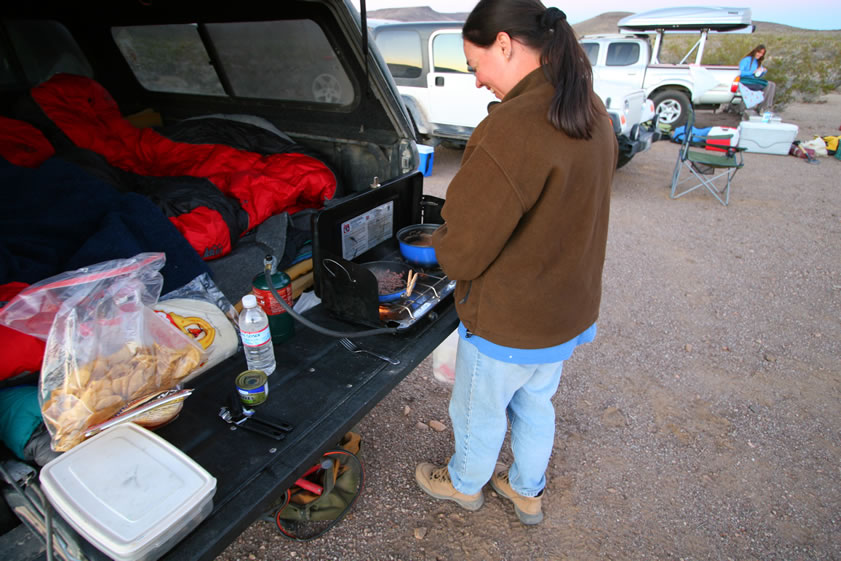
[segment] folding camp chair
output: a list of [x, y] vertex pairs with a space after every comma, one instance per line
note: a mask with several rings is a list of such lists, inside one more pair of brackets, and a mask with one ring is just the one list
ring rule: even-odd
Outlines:
[[[720, 203], [726, 206], [729, 202], [731, 182], [737, 171], [744, 166], [743, 155], [744, 148], [714, 146], [713, 150], [707, 150], [707, 141], [712, 140], [712, 137], [694, 138], [692, 133], [695, 121], [695, 111], [690, 109], [672, 179], [670, 198], [674, 199], [678, 198], [701, 187], [705, 187]], [[694, 180], [698, 181], [687, 187], [677, 188], [685, 183]], [[689, 170], [688, 174], [684, 173], [684, 169]]]

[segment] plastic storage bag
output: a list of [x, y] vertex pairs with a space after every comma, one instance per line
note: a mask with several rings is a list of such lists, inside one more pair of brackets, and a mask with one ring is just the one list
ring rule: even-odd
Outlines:
[[143, 253], [130, 259], [109, 261], [62, 274], [31, 286], [22, 292], [4, 309], [0, 319], [5, 325], [47, 340], [39, 385], [39, 396], [43, 418], [52, 438], [52, 449], [65, 452], [82, 441], [87, 429], [112, 417], [127, 404], [141, 397], [175, 387], [205, 358], [201, 347], [151, 309], [159, 297], [163, 281], [160, 271], [166, 259], [162, 253]]

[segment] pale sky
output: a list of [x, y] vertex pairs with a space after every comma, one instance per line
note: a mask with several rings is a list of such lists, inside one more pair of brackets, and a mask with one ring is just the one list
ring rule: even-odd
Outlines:
[[[636, 13], [661, 8], [683, 6], [722, 6], [751, 8], [753, 20], [779, 23], [809, 29], [828, 29], [841, 30], [841, 3], [837, 0], [740, 0], [720, 2], [700, 0], [671, 0], [667, 2], [654, 0], [616, 0], [574, 1], [542, 0], [545, 5], [558, 7], [566, 12], [569, 22], [574, 24], [606, 12], [616, 11]], [[428, 6], [440, 13], [469, 12], [476, 3], [476, 0], [366, 0], [367, 10], [374, 10], [386, 8]], [[359, 8], [359, 0], [353, 0], [354, 4]]]

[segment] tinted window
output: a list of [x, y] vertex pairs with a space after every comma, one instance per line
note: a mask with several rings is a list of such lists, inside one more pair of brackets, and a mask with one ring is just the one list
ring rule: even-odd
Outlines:
[[214, 24], [207, 25], [208, 35], [216, 48], [224, 73], [230, 81], [233, 92], [236, 96], [319, 102], [324, 103], [348, 105], [354, 100], [354, 88], [329, 41], [318, 24], [311, 20], [286, 20], [282, 21]]
[[599, 49], [599, 43], [581, 43], [582, 46], [591, 64], [596, 66], [598, 57]]
[[440, 34], [434, 37], [432, 46], [433, 52], [433, 64], [435, 72], [469, 73], [465, 57], [463, 45], [463, 40], [460, 32], [456, 33], [446, 33]]
[[610, 44], [608, 48], [606, 63], [607, 66], [625, 66], [634, 64], [638, 62], [640, 54], [640, 47], [638, 43], [626, 43], [620, 42]]
[[420, 35], [416, 32], [409, 30], [384, 30], [376, 36], [376, 44], [384, 58], [391, 73], [394, 78], [419, 78], [422, 73], [422, 51]]
[[[113, 36], [140, 83], [148, 90], [218, 96], [230, 94], [239, 97], [273, 99], [341, 104], [350, 104], [354, 98], [354, 89], [327, 38], [317, 24], [310, 20], [286, 20], [284, 21], [207, 24], [205, 38], [212, 43], [219, 67], [215, 67], [196, 24], [142, 26], [113, 28]], [[219, 75], [225, 77], [231, 91], [226, 93]]]
[[118, 27], [112, 28], [112, 35], [119, 48], [141, 85], [147, 89], [154, 91], [211, 95], [224, 95], [224, 90], [208, 55], [195, 24], [176, 24], [172, 25]]

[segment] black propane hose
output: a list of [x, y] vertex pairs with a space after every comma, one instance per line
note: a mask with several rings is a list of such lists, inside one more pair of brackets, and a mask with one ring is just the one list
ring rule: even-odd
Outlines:
[[359, 331], [345, 332], [332, 330], [318, 325], [293, 310], [291, 306], [281, 297], [274, 286], [271, 277], [271, 263], [269, 262], [264, 265], [264, 276], [267, 285], [272, 294], [277, 301], [291, 316], [311, 329], [325, 335], [339, 338], [360, 337], [364, 337], [389, 333], [392, 334], [397, 332], [399, 328], [378, 328]]

